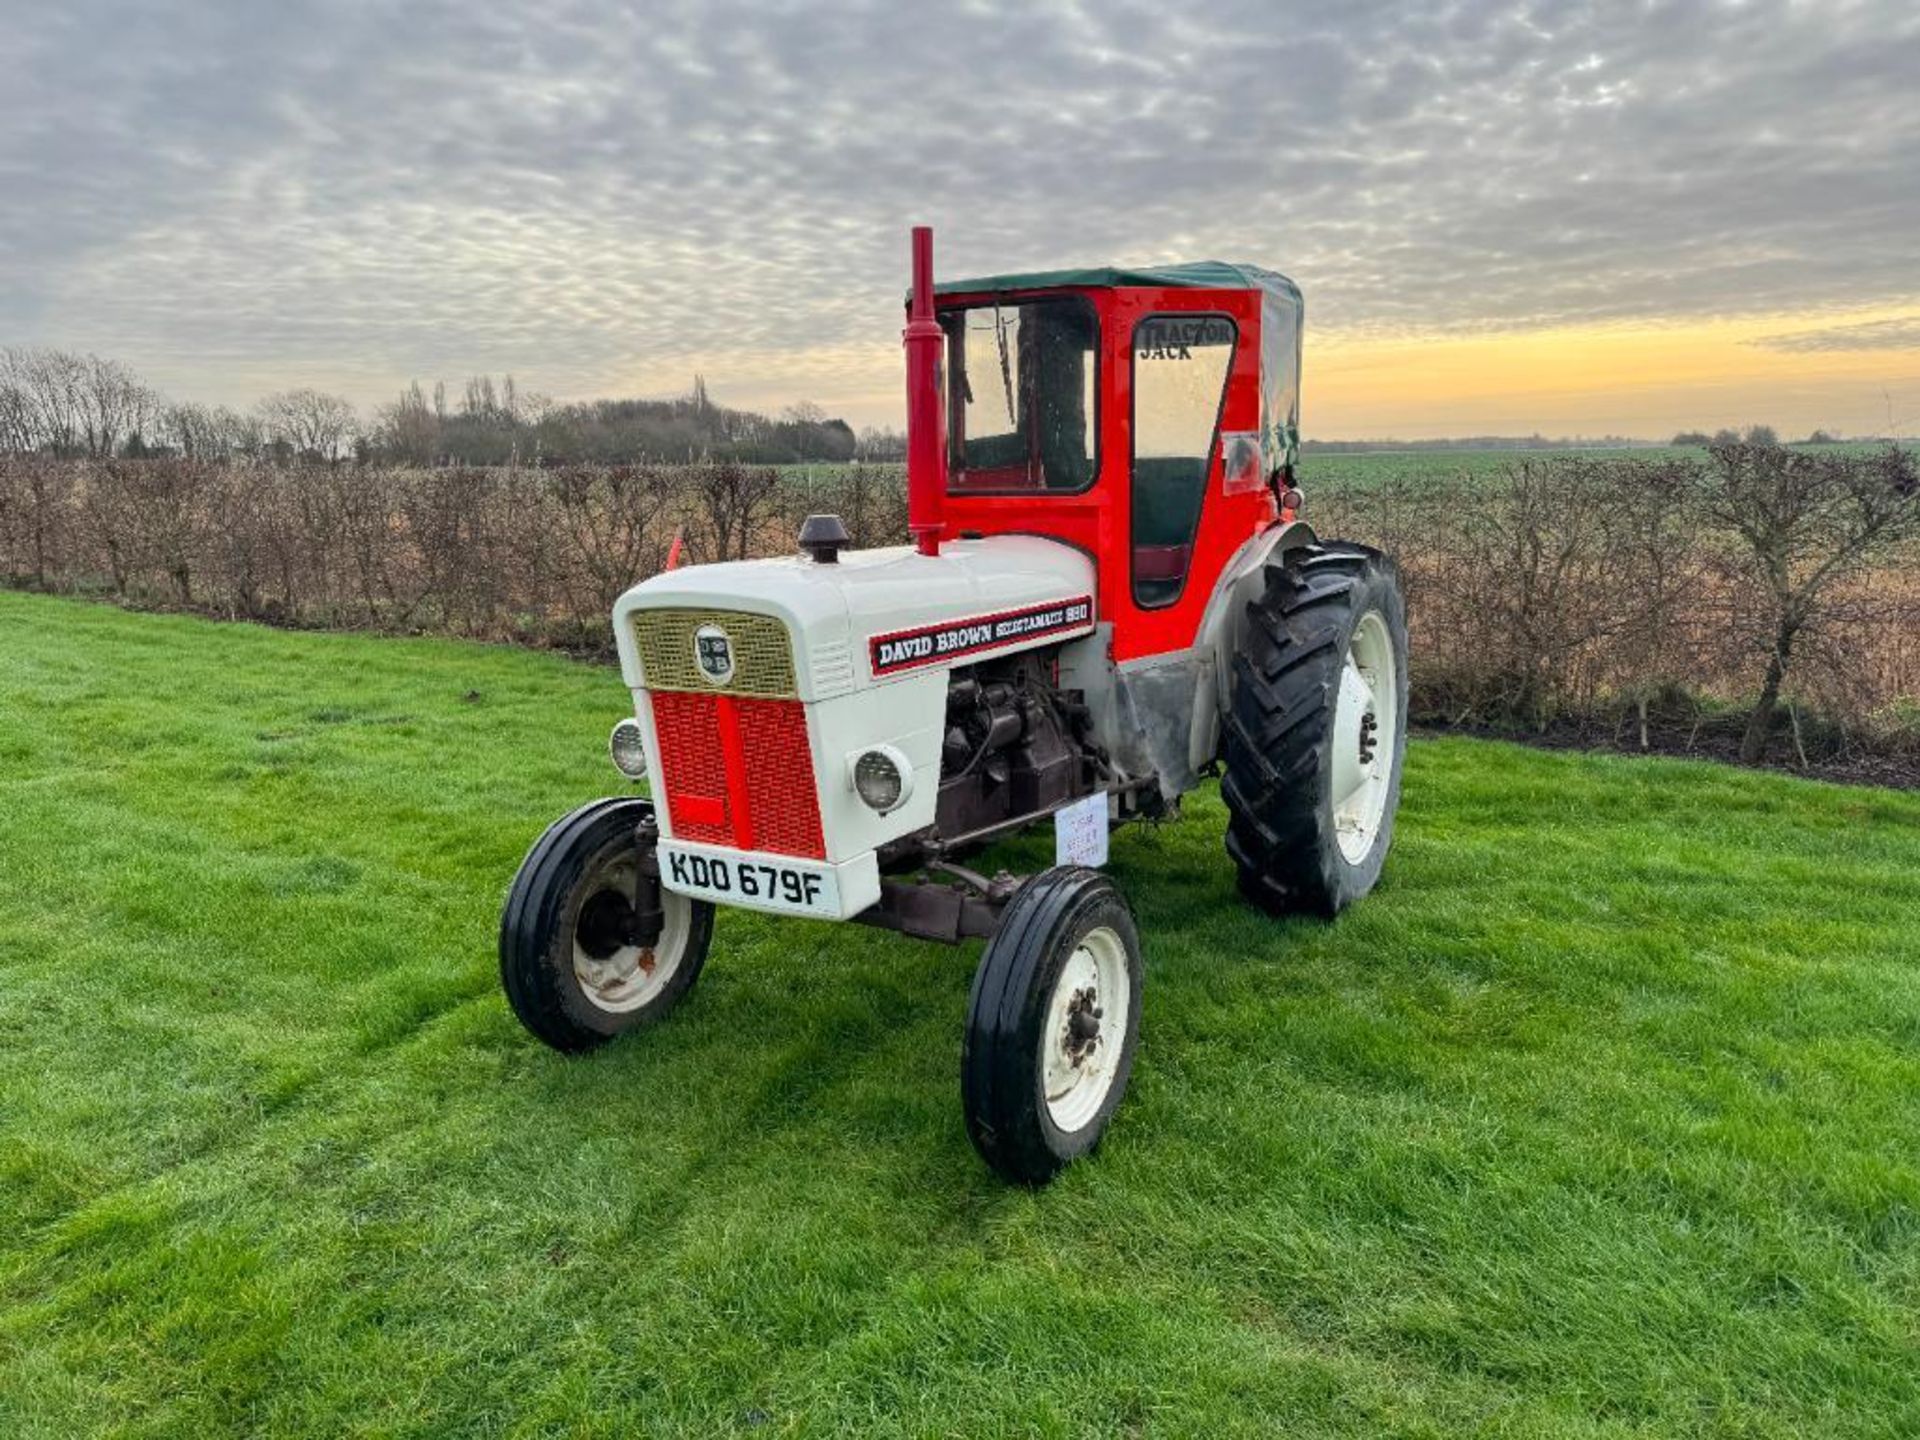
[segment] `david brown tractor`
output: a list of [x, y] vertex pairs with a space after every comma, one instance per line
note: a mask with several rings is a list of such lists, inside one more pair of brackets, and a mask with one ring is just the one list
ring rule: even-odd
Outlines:
[[[506, 996], [529, 1031], [560, 1050], [583, 1051], [666, 1014], [691, 990], [710, 949], [716, 905], [879, 926], [924, 939], [987, 939], [972, 987], [960, 1074], [968, 1133], [986, 1162], [1012, 1180], [1038, 1184], [1097, 1143], [1127, 1085], [1142, 1009], [1141, 945], [1127, 900], [1100, 870], [1110, 826], [1169, 816], [1204, 775], [1219, 772], [1229, 817], [1226, 845], [1242, 894], [1265, 911], [1335, 914], [1375, 885], [1391, 840], [1404, 756], [1407, 670], [1404, 607], [1393, 565], [1371, 549], [1319, 539], [1295, 513], [1301, 294], [1282, 275], [1223, 263], [1009, 275], [933, 285], [930, 232], [915, 230], [907, 329], [909, 546], [853, 551], [836, 516], [809, 517], [793, 557], [673, 568], [632, 588], [614, 606], [614, 636], [635, 708], [611, 736], [615, 766], [652, 791], [594, 802], [556, 822], [530, 849], [507, 898], [499, 944]], [[995, 839], [1051, 818], [1062, 864], [1031, 877], [979, 873], [965, 862]]]

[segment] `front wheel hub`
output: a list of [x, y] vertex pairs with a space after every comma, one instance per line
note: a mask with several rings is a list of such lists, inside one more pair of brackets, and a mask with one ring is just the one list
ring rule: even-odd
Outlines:
[[[1055, 983], [1040, 1040], [1043, 1093], [1053, 1123], [1065, 1132], [1075, 1132], [1094, 1119], [1111, 1090], [1129, 1026], [1127, 1015], [1130, 984], [1126, 949], [1116, 930], [1104, 925], [1088, 930], [1067, 958]], [[1113, 1006], [1113, 1025], [1107, 1025], [1107, 1006]], [[1116, 1046], [1106, 1043], [1110, 1033], [1120, 1036]]]
[[652, 1001], [668, 983], [679, 962], [691, 920], [690, 901], [662, 891], [656, 925], [644, 928], [632, 900], [640, 881], [638, 853], [626, 850], [609, 857], [583, 881], [588, 890], [575, 915], [571, 949], [574, 975], [587, 1001], [598, 1009], [616, 1013], [638, 1010]]
[[1069, 1005], [1064, 1042], [1069, 1060], [1077, 1069], [1099, 1042], [1103, 1012], [1099, 1006], [1096, 992], [1091, 988], [1076, 991]]

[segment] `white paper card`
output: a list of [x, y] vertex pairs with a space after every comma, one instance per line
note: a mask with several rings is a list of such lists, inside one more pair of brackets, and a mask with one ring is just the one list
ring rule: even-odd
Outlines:
[[1108, 857], [1109, 817], [1108, 797], [1103, 793], [1089, 796], [1055, 812], [1056, 864], [1097, 867], [1106, 863]]

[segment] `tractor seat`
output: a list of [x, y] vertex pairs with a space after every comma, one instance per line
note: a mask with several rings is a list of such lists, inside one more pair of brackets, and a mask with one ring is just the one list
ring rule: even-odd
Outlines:
[[1146, 604], [1164, 603], [1179, 593], [1191, 563], [1192, 543], [1205, 484], [1206, 462], [1198, 457], [1140, 457], [1134, 462], [1132, 497], [1132, 570], [1136, 595]]
[[1177, 584], [1187, 573], [1191, 557], [1191, 545], [1138, 544], [1132, 550], [1133, 575], [1137, 583], [1173, 582]]

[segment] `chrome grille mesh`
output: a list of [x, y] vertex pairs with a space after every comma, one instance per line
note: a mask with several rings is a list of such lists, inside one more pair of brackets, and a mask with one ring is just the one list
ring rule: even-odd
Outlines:
[[[797, 698], [792, 645], [785, 624], [774, 617], [753, 613], [701, 608], [662, 608], [635, 611], [632, 618], [633, 632], [640, 658], [643, 683], [651, 689], [786, 698]], [[731, 648], [735, 672], [725, 684], [716, 684], [700, 670], [695, 658], [695, 632], [703, 625], [716, 625], [726, 632]]]

